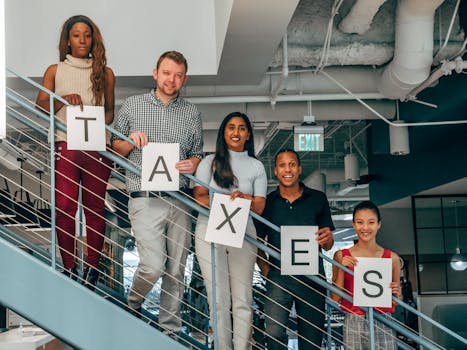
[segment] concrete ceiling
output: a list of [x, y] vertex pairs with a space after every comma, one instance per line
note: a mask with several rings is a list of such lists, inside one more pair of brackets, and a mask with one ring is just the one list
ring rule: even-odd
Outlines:
[[[342, 88], [325, 76], [314, 71], [322, 62], [327, 30], [332, 27], [326, 62], [324, 70], [355, 94], [369, 95], [374, 93], [375, 99], [364, 99], [382, 115], [391, 120], [396, 116], [395, 100], [383, 97], [378, 89], [378, 81], [385, 67], [393, 59], [395, 46], [397, 1], [383, 1], [368, 28], [363, 34], [346, 34], [338, 27], [357, 1], [344, 1], [330, 25], [333, 1], [317, 0], [300, 0], [287, 28], [286, 40], [279, 44], [266, 69], [264, 65], [259, 71], [267, 71], [258, 84], [251, 84], [255, 79], [243, 79], [241, 86], [227, 73], [237, 70], [238, 76], [243, 71], [250, 72], [250, 68], [256, 63], [253, 58], [262, 56], [262, 46], [241, 46], [242, 39], [238, 36], [235, 54], [243, 63], [231, 71], [222, 55], [221, 69], [214, 84], [205, 89], [201, 87], [203, 79], [194, 78], [187, 89], [186, 93], [199, 103], [210, 101], [209, 105], [199, 105], [204, 109], [207, 121], [212, 124], [225, 114], [221, 103], [227, 104], [227, 110], [236, 109], [246, 111], [258, 125], [268, 124], [265, 146], [260, 157], [267, 166], [271, 166], [271, 159], [279, 147], [293, 147], [290, 124], [302, 123], [304, 115], [313, 114], [318, 122], [325, 126], [326, 131], [333, 131], [326, 139], [326, 151], [319, 154], [310, 152], [302, 155], [305, 178], [319, 168], [335, 175], [337, 170], [342, 177], [328, 176], [328, 195], [337, 208], [345, 208], [352, 205], [353, 200], [359, 200], [368, 195], [367, 188], [355, 187], [355, 190], [345, 192], [349, 203], [344, 205], [336, 193], [342, 192], [340, 187], [353, 186], [344, 180], [344, 157], [353, 146], [363, 173], [367, 170], [366, 133], [359, 131], [371, 127], [371, 120], [377, 118], [374, 113], [353, 100], [347, 103], [339, 94], [343, 92]], [[465, 45], [465, 38], [456, 13], [456, 1], [440, 1], [440, 6], [435, 13], [433, 29], [433, 71], [441, 60], [456, 57]], [[465, 179], [441, 186], [444, 193], [460, 193], [465, 191]], [[410, 207], [410, 201], [407, 197], [402, 200], [390, 203], [390, 207]], [[254, 38], [261, 43], [262, 34], [260, 30], [248, 33], [248, 43]], [[279, 85], [285, 58], [289, 70], [288, 75]], [[439, 50], [447, 36], [451, 19], [453, 23], [449, 37], [443, 50]], [[276, 100], [285, 102], [272, 103], [274, 90], [280, 85]], [[413, 121], [424, 122], [422, 114]], [[244, 96], [244, 103], [227, 103], [231, 101], [241, 101]], [[269, 102], [262, 101], [260, 97], [269, 97]], [[270, 132], [274, 127], [280, 130], [275, 133]], [[226, 41], [226, 51], [232, 43]], [[284, 43], [286, 43], [286, 56], [284, 56]], [[429, 189], [422, 194], [431, 194]], [[261, 15], [257, 21], [263, 23]], [[466, 98], [459, 94], [458, 99]]]

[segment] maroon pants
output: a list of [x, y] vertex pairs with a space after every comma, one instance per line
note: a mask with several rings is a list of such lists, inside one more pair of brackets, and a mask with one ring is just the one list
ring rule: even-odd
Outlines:
[[56, 173], [55, 177], [56, 187], [56, 216], [57, 238], [64, 267], [68, 269], [75, 267], [75, 215], [77, 210], [80, 182], [82, 191], [82, 202], [86, 223], [87, 247], [87, 263], [91, 266], [97, 268], [102, 250], [105, 234], [104, 202], [107, 184], [111, 169], [112, 162], [95, 151], [85, 151], [68, 150], [66, 141], [56, 142], [56, 158], [55, 163]]

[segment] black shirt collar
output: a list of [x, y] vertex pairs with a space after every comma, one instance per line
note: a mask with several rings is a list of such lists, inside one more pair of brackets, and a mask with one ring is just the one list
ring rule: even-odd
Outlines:
[[[302, 195], [301, 196], [296, 199], [299, 199], [304, 197], [308, 197], [312, 195], [313, 190], [305, 185], [301, 182], [299, 182], [299, 185], [301, 189], [303, 189]], [[283, 198], [280, 193], [280, 188], [278, 185], [275, 191], [271, 192], [271, 197], [274, 199], [278, 199]]]

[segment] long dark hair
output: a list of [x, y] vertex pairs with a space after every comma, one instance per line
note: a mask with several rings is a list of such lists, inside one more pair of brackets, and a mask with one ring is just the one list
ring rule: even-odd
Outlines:
[[107, 64], [104, 44], [102, 36], [98, 27], [89, 17], [82, 15], [77, 15], [69, 18], [63, 25], [59, 41], [59, 57], [60, 61], [64, 61], [67, 54], [71, 54], [71, 48], [68, 44], [69, 40], [70, 31], [74, 24], [79, 23], [84, 23], [91, 29], [92, 37], [92, 44], [90, 52], [90, 56], [92, 56], [92, 70], [90, 78], [92, 83], [92, 89], [95, 105], [101, 105], [106, 83], [106, 64]]
[[230, 155], [228, 149], [227, 143], [225, 142], [224, 133], [227, 124], [233, 117], [238, 117], [243, 119], [247, 127], [249, 134], [249, 138], [245, 144], [244, 150], [246, 150], [249, 156], [255, 158], [254, 145], [254, 138], [252, 126], [247, 115], [239, 112], [232, 112], [225, 117], [220, 125], [217, 137], [215, 155], [212, 163], [213, 177], [216, 184], [222, 188], [229, 188], [234, 185], [238, 184], [230, 163]]

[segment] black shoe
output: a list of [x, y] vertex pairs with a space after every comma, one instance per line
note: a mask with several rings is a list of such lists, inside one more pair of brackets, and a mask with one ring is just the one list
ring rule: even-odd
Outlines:
[[62, 272], [65, 276], [70, 277], [72, 280], [77, 281], [79, 277], [79, 274], [76, 267], [74, 267], [70, 269], [64, 269]]
[[94, 291], [96, 285], [98, 281], [100, 272], [96, 269], [91, 267], [90, 268], [86, 268], [84, 272], [82, 284], [92, 291]]

